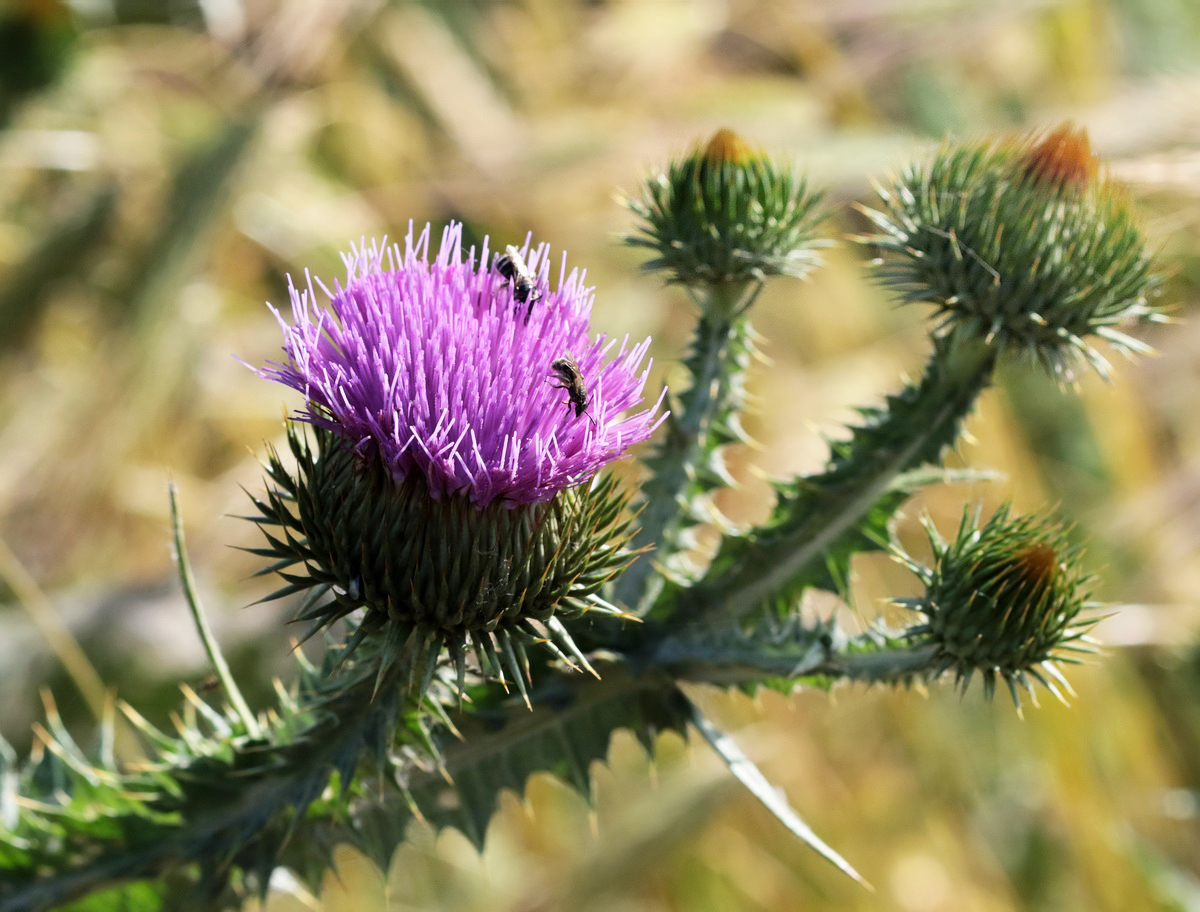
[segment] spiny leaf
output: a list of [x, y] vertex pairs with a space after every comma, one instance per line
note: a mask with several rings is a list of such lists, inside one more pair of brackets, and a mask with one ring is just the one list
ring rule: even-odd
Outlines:
[[455, 717], [463, 739], [442, 744], [443, 766], [432, 767], [409, 761], [397, 764], [394, 777], [404, 796], [379, 796], [354, 808], [352, 830], [338, 827], [328, 838], [351, 838], [382, 864], [405, 837], [407, 822], [418, 817], [438, 826], [455, 826], [480, 847], [502, 789], [523, 792], [527, 778], [535, 772], [553, 772], [586, 795], [590, 792], [589, 763], [606, 757], [612, 733], [621, 727], [633, 731], [649, 748], [657, 732], [682, 729], [685, 709], [680, 698], [663, 679], [631, 677], [621, 666], [602, 667], [602, 680], [573, 675], [568, 678], [552, 675], [535, 681], [531, 693], [532, 713], [494, 684], [470, 688], [468, 709]]
[[732, 738], [714, 726], [696, 707], [692, 706], [690, 721], [726, 764], [735, 777], [782, 823], [794, 834], [842, 872], [873, 893], [873, 887], [839, 854], [824, 842], [803, 820], [789, 804], [779, 788], [771, 784], [757, 767], [741, 750]]

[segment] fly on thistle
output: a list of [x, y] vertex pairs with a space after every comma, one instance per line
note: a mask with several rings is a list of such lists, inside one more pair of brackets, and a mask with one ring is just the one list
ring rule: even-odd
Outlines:
[[528, 304], [524, 322], [528, 322], [535, 304], [543, 296], [537, 286], [537, 278], [525, 262], [519, 250], [514, 245], [507, 245], [505, 253], [497, 258], [495, 268], [506, 280], [513, 283], [513, 296], [518, 303]]

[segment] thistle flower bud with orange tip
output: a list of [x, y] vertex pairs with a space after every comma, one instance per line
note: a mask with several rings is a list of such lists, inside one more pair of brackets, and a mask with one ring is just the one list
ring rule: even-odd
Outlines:
[[711, 166], [717, 166], [725, 164], [745, 165], [755, 158], [761, 158], [740, 135], [727, 128], [719, 128], [705, 145], [702, 157], [704, 163]]
[[627, 204], [643, 221], [637, 233], [627, 238], [627, 244], [651, 249], [656, 254], [643, 268], [666, 272], [668, 281], [693, 286], [742, 282], [777, 275], [805, 276], [817, 262], [815, 250], [823, 244], [816, 237], [818, 194], [809, 192], [803, 178], [789, 169], [781, 169], [729, 129], [719, 129], [708, 142], [647, 181], [641, 197]]
[[1026, 688], [1037, 702], [1032, 686], [1035, 680], [1063, 700], [1061, 689], [1071, 692], [1056, 663], [1079, 661], [1070, 653], [1095, 652], [1087, 635], [1095, 619], [1078, 619], [1082, 610], [1091, 606], [1086, 589], [1089, 578], [1078, 569], [1078, 549], [1068, 544], [1066, 528], [1041, 516], [1010, 517], [1008, 505], [1001, 507], [982, 527], [966, 512], [954, 542], [945, 542], [928, 522], [925, 527], [934, 553], [930, 568], [902, 553], [897, 556], [925, 583], [925, 595], [914, 599], [896, 599], [896, 603], [920, 612], [926, 620], [905, 633], [914, 640], [938, 647], [930, 676], [951, 672], [964, 690], [977, 672], [982, 678], [985, 691], [990, 700], [998, 678], [1005, 683], [1018, 707], [1017, 684]]
[[901, 293], [905, 302], [928, 302], [936, 307], [936, 332], [982, 339], [1000, 353], [1015, 352], [1040, 363], [1060, 380], [1071, 380], [1075, 363], [1082, 357], [1104, 376], [1109, 365], [1088, 339], [1102, 337], [1121, 351], [1144, 352], [1148, 347], [1117, 328], [1126, 323], [1163, 319], [1151, 301], [1159, 285], [1139, 227], [1121, 192], [1102, 176], [1084, 132], [1065, 125], [1045, 135], [1018, 141], [943, 146], [930, 162], [912, 167], [880, 192], [881, 210], [863, 209], [882, 233], [861, 239], [882, 249], [878, 276], [883, 283]]

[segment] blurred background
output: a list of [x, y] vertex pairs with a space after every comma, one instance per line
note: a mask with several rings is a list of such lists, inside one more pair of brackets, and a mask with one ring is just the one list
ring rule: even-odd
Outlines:
[[[236, 517], [262, 478], [257, 459], [298, 400], [245, 368], [279, 355], [279, 329], [263, 302], [286, 303], [286, 275], [342, 276], [339, 253], [362, 236], [403, 236], [409, 222], [464, 220], [470, 238], [547, 241], [596, 285], [596, 328], [655, 340], [656, 384], [673, 380], [695, 316], [684, 295], [638, 273], [639, 255], [618, 240], [633, 224], [621, 202], [650, 170], [725, 127], [805, 170], [826, 191], [834, 237], [865, 229], [850, 205], [947, 134], [979, 137], [1076, 121], [1129, 190], [1169, 279], [1166, 295], [1181, 323], [1143, 332], [1159, 356], [1117, 364], [1112, 385], [1084, 376], [1073, 392], [1015, 367], [984, 398], [955, 460], [1004, 473], [992, 484], [945, 486], [908, 506], [900, 537], [917, 549], [922, 512], [950, 533], [965, 501], [1056, 508], [1079, 524], [1099, 597], [1122, 607], [1097, 628], [1108, 655], [1074, 671], [1075, 705], [1014, 709], [936, 685], [928, 693], [851, 687], [756, 699], [697, 691], [813, 827], [876, 887], [871, 895], [826, 865], [727, 779], [703, 745], [664, 736], [652, 760], [625, 737], [596, 773], [597, 811], [546, 776], [505, 801], [481, 856], [459, 834], [415, 832], [386, 873], [345, 852], [321, 899], [277, 895], [270, 909], [943, 910], [1200, 910], [1200, 322], [1191, 318], [1200, 279], [1200, 5], [1193, 0], [512, 0], [343, 0], [3, 0], [0, 10], [0, 732], [24, 754], [46, 690], [83, 741], [110, 687], [158, 722], [178, 704], [178, 680], [199, 684], [208, 674], [176, 581], [169, 545], [167, 479], [178, 483], [192, 558], [210, 616], [252, 699], [265, 704], [272, 675], [290, 667], [280, 608], [248, 605], [268, 590], [247, 554], [258, 533]], [[869, 279], [861, 249], [841, 243], [810, 282], [776, 281], [761, 298], [756, 320], [767, 358], [750, 381], [758, 406], [745, 422], [762, 447], [729, 453], [741, 486], [720, 503], [739, 522], [766, 514], [766, 476], [816, 469], [840, 426], [922, 367], [927, 344], [921, 311], [897, 308]], [[885, 559], [857, 566], [849, 627], [887, 613], [886, 597], [912, 593], [913, 581]]]

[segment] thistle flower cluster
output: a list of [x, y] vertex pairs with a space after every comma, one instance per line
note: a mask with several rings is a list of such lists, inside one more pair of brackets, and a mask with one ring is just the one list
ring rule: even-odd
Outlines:
[[[369, 609], [364, 634], [386, 626], [395, 660], [410, 663], [410, 681], [427, 687], [443, 654], [448, 654], [462, 691], [471, 646], [477, 668], [513, 682], [523, 691], [530, 672], [525, 646], [545, 642], [565, 662], [589, 667], [560, 620], [592, 610], [620, 614], [598, 596], [599, 587], [630, 560], [624, 494], [610, 481], [592, 481], [597, 471], [649, 436], [662, 418], [656, 405], [641, 408], [648, 367], [642, 368], [649, 340], [634, 345], [589, 335], [591, 296], [580, 273], [562, 268], [556, 288], [550, 288], [546, 247], [513, 251], [499, 269], [486, 244], [463, 257], [460, 226], [452, 225], [431, 258], [429, 227], [406, 238], [405, 248], [365, 245], [347, 255], [348, 281], [327, 291], [331, 308], [319, 307], [312, 278], [304, 289], [291, 288], [291, 323], [277, 312], [285, 337], [286, 360], [258, 372], [305, 395], [298, 419], [317, 428], [314, 444], [291, 432], [290, 445], [299, 468], [294, 475], [274, 453], [267, 466], [274, 486], [258, 505], [274, 568], [289, 584], [275, 596], [309, 590], [317, 605], [305, 604], [300, 615], [321, 629], [360, 607]], [[570, 366], [572, 384], [564, 390], [564, 363]], [[515, 254], [523, 264], [520, 275], [510, 266]]]
[[[608, 465], [648, 438], [667, 415], [645, 398], [647, 344], [592, 336], [588, 323], [593, 294], [564, 263], [553, 283], [546, 246], [464, 249], [461, 226], [449, 226], [435, 252], [429, 228], [410, 230], [402, 246], [363, 243], [345, 256], [348, 278], [330, 289], [313, 278], [290, 290], [282, 359], [257, 371], [304, 397], [288, 426], [286, 452], [268, 452], [266, 494], [253, 499], [266, 567], [284, 583], [270, 598], [302, 596], [296, 615], [315, 632], [347, 619], [317, 668], [298, 652], [299, 684], [256, 717], [203, 622], [196, 623], [229, 704], [219, 710], [191, 690], [176, 738], [131, 715], [151, 752], [146, 764], [123, 771], [103, 745], [86, 757], [50, 712], [42, 753], [18, 770], [0, 740], [0, 810], [0, 858], [0, 912], [45, 911], [124, 880], [141, 880], [121, 899], [170, 908], [165, 876], [187, 867], [215, 905], [236, 877], [265, 886], [284, 852], [319, 851], [326, 839], [288, 840], [292, 827], [317, 821], [380, 837], [377, 857], [387, 858], [412, 816], [458, 827], [481, 842], [499, 793], [551, 768], [586, 790], [590, 762], [604, 756], [615, 728], [631, 729], [648, 744], [660, 730], [693, 728], [788, 829], [851, 877], [862, 878], [803, 822], [766, 778], [679, 685], [684, 682], [785, 689], [846, 679], [894, 683], [952, 675], [963, 688], [980, 678], [986, 690], [1071, 692], [1058, 666], [1091, 649], [1087, 577], [1065, 526], [1039, 516], [1015, 517], [1006, 506], [985, 522], [969, 511], [952, 541], [928, 527], [932, 561], [899, 555], [925, 586], [921, 597], [899, 601], [920, 616], [903, 632], [845, 633], [834, 616], [815, 623], [798, 608], [809, 590], [843, 591], [857, 554], [888, 549], [895, 515], [921, 487], [948, 479], [942, 464], [1004, 351], [1023, 352], [1063, 378], [1080, 355], [1104, 368], [1089, 340], [1096, 335], [1132, 352], [1142, 347], [1115, 327], [1124, 320], [1157, 318], [1148, 300], [1156, 286], [1137, 226], [1078, 130], [1063, 128], [1028, 140], [948, 146], [880, 192], [881, 279], [908, 300], [932, 302], [939, 316], [923, 376], [865, 410], [819, 472], [777, 482], [770, 516], [752, 529], [712, 523], [720, 540], [708, 563], [673, 572], [711, 496], [732, 482], [719, 460], [721, 448], [744, 439], [738, 422], [753, 348], [749, 312], [766, 276], [804, 274], [814, 261], [815, 194], [727, 130], [653, 177], [633, 207], [643, 218], [633, 242], [653, 252], [648, 267], [685, 286], [700, 310], [682, 387], [658, 450], [645, 461], [644, 508], [635, 519]], [[356, 775], [368, 757], [405, 799], [372, 809], [347, 797], [379, 796]], [[627, 573], [634, 522], [656, 558]], [[180, 577], [195, 617], [201, 617], [176, 516]], [[513, 686], [540, 712], [532, 718], [511, 700]], [[555, 675], [550, 663], [605, 675]], [[336, 772], [342, 799], [326, 788]]]
[[[548, 290], [531, 303], [519, 299], [514, 283], [492, 265], [487, 240], [463, 262], [460, 224], [445, 230], [437, 256], [429, 262], [430, 228], [407, 236], [405, 250], [378, 244], [356, 248], [346, 258], [348, 282], [327, 292], [333, 311], [319, 308], [311, 276], [306, 289], [291, 288], [292, 324], [276, 312], [284, 332], [287, 362], [263, 369], [260, 374], [305, 394], [302, 419], [333, 431], [367, 462], [382, 465], [397, 483], [419, 476], [433, 499], [462, 495], [481, 509], [497, 499], [511, 505], [549, 500], [558, 492], [586, 480], [653, 432], [655, 407], [622, 417], [622, 413], [640, 404], [649, 367], [639, 370], [649, 344], [588, 337], [592, 295], [579, 272], [562, 269], [557, 290]], [[554, 361], [571, 357], [587, 386], [588, 410], [578, 414], [559, 390]], [[548, 284], [548, 249], [523, 250], [541, 285]]]

